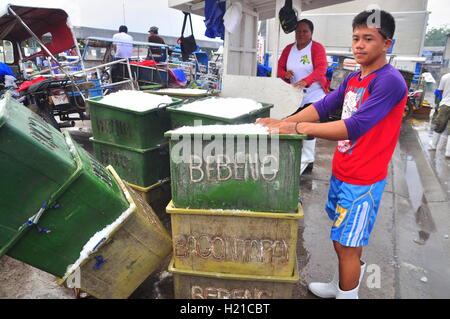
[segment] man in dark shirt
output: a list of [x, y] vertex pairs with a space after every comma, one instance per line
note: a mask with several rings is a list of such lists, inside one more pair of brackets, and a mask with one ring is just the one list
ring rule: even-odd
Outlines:
[[[158, 29], [156, 26], [152, 26], [148, 32], [150, 33], [148, 38], [148, 42], [151, 43], [165, 44], [165, 42], [158, 34]], [[160, 62], [160, 59], [163, 54], [163, 50], [161, 48], [157, 47], [153, 47], [149, 49], [148, 58], [149, 59], [151, 59], [153, 54], [153, 58], [158, 62]]]

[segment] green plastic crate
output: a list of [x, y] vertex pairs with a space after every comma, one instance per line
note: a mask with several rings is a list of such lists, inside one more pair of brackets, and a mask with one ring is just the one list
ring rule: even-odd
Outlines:
[[[170, 117], [166, 110], [166, 105], [143, 112], [124, 109], [101, 103], [103, 97], [87, 99], [89, 106], [93, 136], [96, 140], [134, 148], [145, 149], [151, 148], [165, 142], [164, 133], [170, 129]], [[173, 103], [168, 105], [174, 105], [181, 102], [181, 100], [172, 98]]]
[[[108, 171], [70, 138], [69, 134], [61, 134], [22, 105], [7, 97], [0, 101], [0, 167], [1, 172], [0, 187], [0, 204], [2, 208], [0, 215], [0, 256], [5, 253], [14, 258], [59, 277], [64, 276], [68, 267], [77, 260], [83, 247], [94, 234], [113, 222], [127, 209], [129, 205], [120, 188]], [[25, 224], [40, 211], [42, 215], [36, 222], [37, 226]], [[47, 234], [44, 230], [52, 231]]]
[[[235, 118], [226, 118], [209, 115], [202, 114], [194, 112], [185, 111], [178, 109], [186, 104], [178, 104], [167, 107], [167, 111], [169, 112], [170, 116], [171, 124], [173, 129], [185, 126], [193, 126], [196, 124], [195, 121], [202, 121], [202, 125], [212, 125], [235, 124], [240, 124], [253, 123], [259, 118], [270, 117], [270, 110], [273, 106], [273, 104], [261, 103], [263, 107], [259, 109], [249, 113], [240, 116]], [[203, 98], [198, 100], [204, 100]]]
[[113, 166], [121, 178], [127, 182], [142, 187], [147, 187], [156, 183], [161, 180], [167, 179], [170, 175], [169, 150], [168, 143], [147, 149], [138, 149], [114, 144], [101, 141], [91, 138], [93, 145], [96, 158], [103, 164]]
[[[299, 194], [302, 140], [307, 139], [305, 135], [265, 135], [207, 134], [187, 134], [179, 135], [168, 131], [165, 136], [170, 137], [171, 159], [171, 182], [173, 202], [176, 208], [207, 209], [234, 209], [267, 212], [281, 212], [294, 213], [297, 209]], [[210, 154], [209, 150], [213, 149], [209, 159], [205, 157], [205, 153]], [[267, 145], [267, 151], [263, 153], [264, 145]], [[276, 142], [278, 137], [278, 147]]]

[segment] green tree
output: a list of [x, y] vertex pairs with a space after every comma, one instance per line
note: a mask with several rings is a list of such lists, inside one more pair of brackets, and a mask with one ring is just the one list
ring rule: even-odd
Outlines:
[[443, 27], [435, 28], [430, 29], [426, 34], [425, 41], [425, 46], [445, 46], [446, 44], [447, 35], [450, 34], [450, 29], [447, 25]]

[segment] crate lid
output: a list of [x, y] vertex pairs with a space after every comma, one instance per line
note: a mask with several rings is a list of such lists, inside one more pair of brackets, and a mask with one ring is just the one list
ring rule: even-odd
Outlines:
[[170, 98], [172, 99], [172, 103], [167, 104], [163, 104], [157, 107], [144, 111], [139, 111], [123, 108], [108, 104], [103, 103], [102, 100], [105, 98], [101, 96], [93, 98], [91, 98], [86, 100], [90, 105], [95, 107], [96, 106], [105, 108], [126, 113], [130, 113], [138, 115], [144, 115], [149, 113], [156, 112], [162, 109], [165, 109], [170, 106], [173, 106], [182, 102], [182, 99], [174, 98]]
[[198, 276], [211, 278], [231, 280], [259, 281], [268, 282], [290, 283], [294, 284], [299, 281], [299, 274], [298, 265], [295, 266], [291, 277], [273, 276], [263, 276], [253, 275], [237, 274], [233, 274], [213, 272], [206, 272], [190, 270], [181, 270], [176, 268], [174, 258], [172, 258], [168, 268], [169, 272], [176, 274], [192, 276]]
[[194, 137], [211, 136], [211, 135], [218, 136], [224, 136], [231, 137], [229, 136], [244, 137], [242, 136], [251, 137], [262, 136], [266, 135], [268, 138], [291, 139], [302, 140], [307, 139], [307, 135], [287, 134], [269, 134], [266, 128], [260, 125], [254, 124], [239, 124], [237, 125], [212, 125], [183, 127], [169, 131], [164, 134], [165, 137], [186, 136]]
[[166, 213], [171, 214], [202, 215], [219, 216], [249, 217], [256, 218], [286, 219], [300, 219], [304, 217], [303, 209], [301, 204], [298, 204], [298, 208], [297, 213], [282, 213], [260, 212], [251, 211], [247, 210], [217, 209], [195, 209], [179, 208], [175, 207], [173, 201], [171, 201], [166, 208]]
[[178, 97], [205, 97], [213, 94], [212, 93], [212, 92], [202, 89], [179, 88], [178, 88], [166, 88], [168, 89], [148, 90], [144, 91], [145, 93], [149, 93], [162, 95], [166, 95]]
[[116, 148], [134, 152], [139, 153], [146, 153], [146, 152], [154, 150], [163, 148], [167, 146], [168, 142], [161, 144], [155, 146], [150, 148], [145, 149], [141, 149], [128, 146], [120, 145], [109, 142], [103, 141], [98, 140], [93, 137], [90, 137], [89, 140], [93, 143], [100, 144], [108, 146], [116, 147]]
[[[241, 119], [244, 119], [250, 116], [254, 116], [265, 112], [275, 106], [272, 104], [258, 102], [261, 106], [250, 111], [234, 117], [225, 117], [218, 114], [210, 113], [206, 113], [200, 109], [198, 112], [190, 110], [186, 110], [180, 109], [184, 106], [189, 105], [195, 103], [204, 103], [209, 101], [207, 100], [218, 100], [221, 98], [212, 97], [206, 97], [198, 100], [192, 103], [184, 104], [179, 104], [167, 107], [168, 112], [177, 113], [198, 117], [199, 116], [204, 118], [211, 119], [224, 122], [229, 123], [235, 122]], [[224, 100], [227, 98], [222, 98]]]

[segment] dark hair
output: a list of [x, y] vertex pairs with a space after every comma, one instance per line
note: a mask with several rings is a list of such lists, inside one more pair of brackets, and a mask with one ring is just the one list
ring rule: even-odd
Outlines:
[[312, 34], [314, 30], [314, 26], [313, 22], [307, 19], [303, 19], [297, 22], [297, 28], [300, 23], [304, 23], [308, 25], [311, 32]]
[[122, 32], [127, 33], [128, 31], [128, 30], [127, 26], [123, 25], [122, 24], [119, 28], [119, 32]]
[[[362, 26], [366, 26], [371, 23], [373, 24], [373, 21], [369, 21], [375, 13], [379, 13], [380, 21], [380, 26], [378, 26], [378, 30], [381, 35], [386, 39], [393, 39], [395, 31], [395, 20], [393, 16], [389, 13], [383, 10], [374, 9], [369, 11], [364, 11], [358, 14], [353, 20], [352, 24], [353, 30], [358, 27]], [[377, 23], [377, 21], [374, 22]]]

